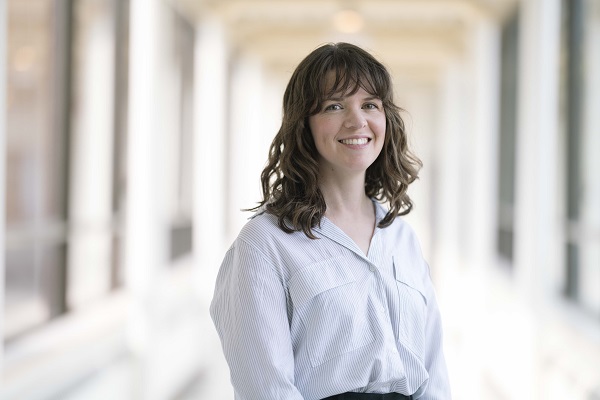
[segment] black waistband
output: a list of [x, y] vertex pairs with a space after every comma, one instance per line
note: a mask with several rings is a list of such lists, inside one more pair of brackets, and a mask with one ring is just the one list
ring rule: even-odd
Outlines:
[[411, 400], [413, 396], [407, 396], [402, 394], [396, 393], [379, 394], [375, 393], [362, 393], [348, 392], [328, 397], [322, 400]]

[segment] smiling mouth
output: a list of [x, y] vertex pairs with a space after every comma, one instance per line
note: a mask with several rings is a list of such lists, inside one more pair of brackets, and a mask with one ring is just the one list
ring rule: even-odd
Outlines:
[[362, 145], [368, 143], [370, 139], [366, 138], [359, 138], [357, 139], [347, 139], [339, 140], [340, 143], [348, 145]]

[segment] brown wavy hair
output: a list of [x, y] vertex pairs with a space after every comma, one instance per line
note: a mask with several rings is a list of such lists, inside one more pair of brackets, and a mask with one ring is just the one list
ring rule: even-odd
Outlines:
[[[363, 49], [348, 43], [329, 43], [317, 48], [301, 61], [292, 75], [284, 94], [282, 124], [270, 147], [268, 161], [261, 175], [263, 199], [253, 211], [265, 206], [266, 211], [278, 217], [278, 223], [281, 229], [288, 233], [301, 230], [310, 238], [316, 238], [311, 230], [318, 226], [326, 210], [325, 200], [319, 188], [319, 157], [307, 119], [319, 112], [325, 99], [336, 93], [353, 94], [361, 88], [382, 100], [386, 121], [386, 130], [383, 148], [377, 159], [366, 169], [365, 192], [367, 196], [389, 204], [389, 212], [377, 225], [382, 228], [389, 226], [396, 216], [408, 214], [414, 205], [407, 193], [408, 186], [418, 177], [421, 161], [409, 151], [404, 123], [400, 115], [401, 109], [394, 104], [391, 77], [384, 65]], [[328, 77], [334, 83], [328, 85]]]

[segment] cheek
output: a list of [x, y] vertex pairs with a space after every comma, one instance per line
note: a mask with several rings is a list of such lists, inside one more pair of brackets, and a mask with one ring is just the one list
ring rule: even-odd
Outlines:
[[319, 139], [320, 135], [319, 134], [319, 130], [312, 126], [310, 128], [310, 134], [313, 140], [313, 143], [317, 146], [319, 146]]
[[332, 134], [330, 133], [335, 131], [331, 120], [323, 118], [324, 119], [313, 120], [309, 122], [309, 126], [315, 143], [325, 140], [329, 136]]
[[308, 127], [314, 139], [318, 136], [320, 128], [320, 124], [318, 120], [317, 121], [315, 117], [310, 117], [308, 121]]
[[387, 121], [384, 115], [381, 119], [379, 126], [379, 132], [383, 137], [385, 134], [387, 125]]
[[310, 134], [312, 138], [314, 148], [318, 154], [320, 154], [322, 150], [323, 137], [320, 125], [318, 124], [313, 123], [309, 123], [309, 128]]

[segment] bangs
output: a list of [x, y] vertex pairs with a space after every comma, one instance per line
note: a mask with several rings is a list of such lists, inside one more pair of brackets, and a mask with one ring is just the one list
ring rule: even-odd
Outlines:
[[337, 94], [352, 95], [356, 93], [361, 88], [370, 94], [380, 97], [381, 90], [377, 90], [372, 78], [365, 73], [357, 69], [351, 70], [343, 69], [337, 65], [337, 68], [329, 71], [325, 74], [321, 87], [326, 89], [323, 92], [324, 98], [329, 98]]

